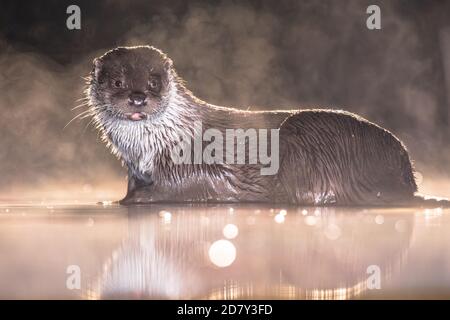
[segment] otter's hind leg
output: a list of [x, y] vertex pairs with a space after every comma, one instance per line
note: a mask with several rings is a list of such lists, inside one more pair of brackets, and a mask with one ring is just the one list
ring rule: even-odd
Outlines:
[[349, 167], [358, 169], [357, 172], [346, 172], [347, 175], [353, 175], [352, 182], [346, 186], [346, 193], [349, 200], [350, 204], [384, 206], [402, 206], [408, 203], [414, 203], [414, 195], [417, 190], [417, 186], [415, 182], [413, 170], [408, 154], [402, 145], [396, 145], [394, 148], [386, 150], [386, 154], [377, 158], [373, 158], [365, 154], [365, 165], [359, 166], [355, 163]]
[[280, 168], [278, 174], [278, 178], [279, 184], [282, 189], [286, 199], [290, 203], [300, 205], [313, 205], [324, 204], [323, 201], [327, 200], [331, 205], [335, 200], [329, 192], [330, 190], [328, 182], [321, 169], [316, 167], [317, 163], [312, 162], [308, 154], [304, 150], [300, 140], [294, 135], [287, 135], [282, 137], [280, 145]]

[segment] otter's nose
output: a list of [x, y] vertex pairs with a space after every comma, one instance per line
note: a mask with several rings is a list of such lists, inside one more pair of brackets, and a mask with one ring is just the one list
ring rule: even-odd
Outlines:
[[130, 94], [128, 99], [129, 105], [136, 106], [144, 106], [146, 103], [146, 96], [144, 93], [138, 92], [134, 92]]

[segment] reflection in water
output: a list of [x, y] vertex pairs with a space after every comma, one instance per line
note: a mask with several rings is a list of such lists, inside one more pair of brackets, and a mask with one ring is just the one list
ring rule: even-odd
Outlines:
[[228, 267], [233, 263], [236, 258], [236, 249], [232, 242], [222, 239], [214, 242], [211, 245], [208, 252], [210, 261], [215, 265], [219, 267]]
[[257, 298], [306, 299], [347, 299], [356, 297], [367, 290], [368, 267], [379, 266], [382, 285], [388, 282], [392, 274], [401, 270], [410, 246], [414, 228], [414, 216], [398, 214], [381, 210], [318, 208], [285, 209], [217, 206], [170, 207], [158, 206], [128, 208], [128, 231], [121, 244], [99, 270], [98, 274], [85, 290], [87, 298], [198, 298], [221, 299]]
[[236, 238], [238, 234], [238, 228], [236, 225], [232, 224], [227, 224], [223, 229], [223, 234], [226, 238], [231, 239]]

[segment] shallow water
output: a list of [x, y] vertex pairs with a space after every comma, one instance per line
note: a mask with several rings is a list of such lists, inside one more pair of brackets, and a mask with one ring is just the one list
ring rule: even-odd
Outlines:
[[450, 209], [389, 209], [285, 207], [223, 206], [181, 206], [158, 205], [127, 208], [115, 205], [57, 205], [32, 203], [27, 205], [5, 204], [0, 205], [0, 298], [61, 298], [65, 299], [138, 298], [186, 298], [215, 299], [258, 298], [307, 299], [450, 298], [450, 233], [446, 231], [450, 225]]

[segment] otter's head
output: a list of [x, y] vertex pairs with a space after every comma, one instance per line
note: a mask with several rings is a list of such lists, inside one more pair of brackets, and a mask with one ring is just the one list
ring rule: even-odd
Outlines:
[[164, 111], [168, 103], [169, 87], [169, 79], [172, 66], [172, 62], [166, 55], [156, 48], [148, 46], [140, 46], [138, 47], [120, 47], [109, 51], [100, 57], [94, 59], [90, 80], [88, 94], [94, 113], [111, 119], [127, 121], [141, 121], [152, 117]]

